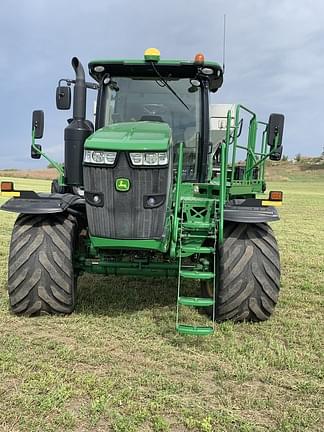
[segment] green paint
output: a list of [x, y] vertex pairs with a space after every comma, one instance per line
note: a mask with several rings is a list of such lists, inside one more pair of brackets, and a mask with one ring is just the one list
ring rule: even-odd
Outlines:
[[167, 151], [170, 145], [171, 137], [171, 130], [167, 123], [151, 122], [142, 121], [138, 122], [132, 122], [118, 123], [99, 129], [86, 140], [84, 149], [93, 150], [129, 151], [142, 151], [163, 152]]
[[163, 263], [159, 262], [150, 262], [140, 261], [136, 262], [112, 260], [107, 260], [105, 255], [98, 254], [100, 258], [97, 257], [92, 259], [81, 256], [77, 258], [75, 266], [78, 271], [97, 274], [112, 275], [121, 275], [147, 277], [176, 277], [178, 273], [178, 266], [177, 262], [167, 262]]
[[182, 170], [183, 168], [183, 144], [182, 141], [179, 145], [179, 155], [177, 171], [176, 180], [174, 199], [175, 200], [174, 205], [174, 216], [173, 220], [174, 222], [172, 232], [172, 236], [173, 244], [172, 251], [175, 251], [175, 246], [177, 242], [178, 235], [179, 215], [180, 204], [181, 194]]
[[244, 181], [240, 182], [241, 181], [237, 181], [232, 183], [234, 184], [228, 188], [228, 194], [229, 192], [231, 198], [239, 196], [242, 197], [249, 196], [253, 195], [254, 196], [259, 193], [262, 193], [262, 182], [249, 182], [245, 183]]
[[181, 334], [192, 335], [202, 336], [206, 336], [214, 333], [214, 328], [209, 326], [205, 327], [199, 326], [192, 326], [188, 325], [178, 324], [176, 327], [177, 332]]
[[180, 276], [185, 278], [192, 279], [203, 279], [203, 280], [207, 279], [211, 279], [214, 277], [214, 273], [213, 272], [209, 272], [186, 270], [180, 270]]
[[179, 304], [186, 306], [199, 307], [206, 307], [213, 306], [214, 302], [213, 299], [206, 298], [188, 297], [179, 297], [178, 300]]
[[133, 240], [135, 239], [125, 240], [113, 239], [98, 237], [90, 237], [91, 243], [94, 248], [103, 249], [126, 249], [124, 250], [131, 249], [143, 249], [156, 250], [162, 252], [166, 252], [168, 246], [165, 241], [151, 240]]

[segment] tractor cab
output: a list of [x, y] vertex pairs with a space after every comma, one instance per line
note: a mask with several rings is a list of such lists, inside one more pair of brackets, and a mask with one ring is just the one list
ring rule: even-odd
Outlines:
[[[89, 62], [89, 73], [99, 84], [98, 98], [96, 108], [96, 129], [107, 128], [122, 123], [129, 123], [134, 125], [139, 122], [150, 122], [159, 123], [152, 129], [161, 130], [161, 122], [170, 128], [173, 144], [184, 142], [183, 181], [201, 181], [205, 179], [207, 174], [207, 158], [209, 142], [209, 91], [215, 92], [222, 84], [223, 76], [221, 67], [216, 62], [205, 62], [202, 54], [198, 54], [193, 62], [169, 60], [160, 60], [159, 50], [149, 49], [145, 51], [144, 60], [100, 60]], [[152, 132], [150, 128], [150, 138]]]
[[[168, 216], [172, 207], [175, 178], [179, 167], [180, 145], [182, 161], [181, 172], [182, 182], [203, 182], [207, 178], [210, 154], [209, 133], [209, 91], [216, 91], [222, 82], [222, 70], [217, 63], [205, 63], [201, 54], [192, 62], [165, 60], [161, 61], [158, 50], [150, 49], [145, 52], [144, 60], [102, 60], [94, 61], [89, 64], [89, 72], [99, 85], [96, 113], [95, 130], [84, 142], [83, 180], [90, 234], [94, 245], [103, 244], [103, 240], [108, 244], [107, 239], [117, 239], [126, 242], [140, 240], [145, 241], [144, 247], [152, 248], [152, 241], [158, 242], [153, 248], [160, 250], [167, 247], [169, 237]], [[73, 147], [68, 143], [68, 150]]]

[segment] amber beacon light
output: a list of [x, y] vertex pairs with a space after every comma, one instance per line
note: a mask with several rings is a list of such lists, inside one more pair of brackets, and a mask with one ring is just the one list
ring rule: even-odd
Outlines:
[[195, 60], [194, 58], [195, 63], [199, 64], [203, 64], [205, 60], [205, 57], [203, 53], [197, 53], [195, 56]]

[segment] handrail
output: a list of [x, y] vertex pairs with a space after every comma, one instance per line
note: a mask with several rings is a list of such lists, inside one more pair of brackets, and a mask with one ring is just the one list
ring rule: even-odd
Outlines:
[[237, 106], [237, 111], [240, 111], [238, 110], [243, 109], [243, 110], [248, 112], [253, 116], [251, 117], [256, 118], [256, 113], [255, 113], [243, 105], [239, 104]]
[[[245, 168], [243, 178], [244, 182], [252, 180], [254, 168], [260, 165], [267, 157], [266, 147], [267, 135], [267, 123], [257, 120], [256, 113], [251, 110], [244, 105], [238, 104], [236, 108], [235, 117], [235, 122], [233, 138], [232, 163], [231, 164], [231, 183], [234, 183], [236, 161], [237, 157], [237, 148], [246, 151]], [[240, 125], [242, 124], [241, 111], [244, 111], [251, 115], [249, 123], [249, 127], [247, 141], [247, 146], [238, 144], [238, 130]], [[256, 145], [258, 125], [262, 125], [266, 126], [262, 136], [261, 152], [256, 151]], [[264, 180], [264, 168], [263, 165], [258, 174], [258, 180]], [[261, 156], [260, 160], [257, 160], [257, 156]]]
[[179, 145], [179, 155], [177, 172], [176, 181], [176, 189], [175, 204], [174, 211], [175, 219], [175, 223], [173, 233], [173, 241], [175, 242], [177, 241], [178, 231], [178, 214], [180, 206], [181, 192], [182, 173], [183, 165], [183, 143], [182, 141]]
[[32, 146], [33, 150], [41, 156], [42, 156], [57, 170], [58, 174], [62, 177], [64, 176], [64, 171], [61, 164], [52, 159], [44, 152], [38, 148], [35, 144], [35, 126], [32, 130]]
[[222, 141], [221, 148], [221, 169], [219, 199], [219, 221], [218, 240], [219, 244], [223, 244], [223, 238], [224, 216], [224, 209], [226, 197], [227, 185], [227, 171], [228, 155], [228, 151], [230, 140], [231, 113], [230, 109], [227, 114], [227, 123], [225, 143]]

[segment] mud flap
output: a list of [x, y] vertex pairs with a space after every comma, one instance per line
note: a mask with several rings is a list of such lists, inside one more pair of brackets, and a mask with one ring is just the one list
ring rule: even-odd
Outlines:
[[261, 200], [253, 200], [251, 199], [243, 200], [236, 199], [231, 201], [225, 206], [224, 211], [224, 220], [226, 221], [248, 223], [258, 223], [276, 221], [280, 219], [277, 209], [273, 206], [260, 206]]
[[21, 197], [14, 197], [10, 199], [1, 206], [0, 209], [6, 211], [24, 214], [44, 214], [59, 213], [63, 212], [70, 207], [77, 204], [84, 204], [84, 199], [76, 195], [70, 194], [37, 194], [33, 192], [31, 195], [27, 190], [26, 193], [21, 193]]

